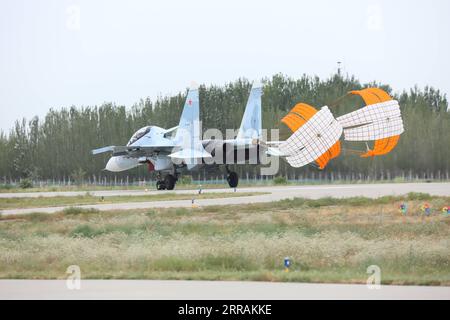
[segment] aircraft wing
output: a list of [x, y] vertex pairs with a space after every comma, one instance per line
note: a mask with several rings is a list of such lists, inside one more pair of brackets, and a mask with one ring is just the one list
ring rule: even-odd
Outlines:
[[131, 158], [137, 158], [145, 156], [150, 156], [154, 154], [168, 154], [172, 153], [173, 146], [108, 146], [106, 147], [99, 148], [91, 151], [93, 155], [101, 154], [102, 153], [111, 152], [113, 156], [127, 156]]

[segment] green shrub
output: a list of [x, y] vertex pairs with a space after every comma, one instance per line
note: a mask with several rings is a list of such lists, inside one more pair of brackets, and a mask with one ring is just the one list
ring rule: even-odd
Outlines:
[[411, 192], [407, 194], [407, 200], [411, 200], [409, 201], [416, 200], [420, 201], [431, 200], [432, 198], [432, 196], [430, 194], [424, 193]]
[[19, 184], [20, 188], [25, 189], [32, 188], [33, 186], [32, 180], [24, 178], [26, 179], [21, 179]]
[[78, 169], [73, 171], [71, 175], [71, 176], [74, 181], [76, 185], [80, 186], [83, 184], [86, 174], [86, 173], [82, 168], [78, 168]]
[[285, 177], [281, 176], [278, 176], [273, 179], [274, 184], [277, 185], [287, 184], [287, 179]]
[[192, 184], [192, 177], [190, 176], [182, 176], [178, 181], [179, 184], [189, 185]]

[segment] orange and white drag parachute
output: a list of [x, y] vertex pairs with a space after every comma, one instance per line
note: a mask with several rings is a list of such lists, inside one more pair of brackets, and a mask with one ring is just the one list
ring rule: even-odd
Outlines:
[[344, 135], [344, 139], [348, 141], [375, 141], [374, 147], [361, 155], [361, 157], [377, 156], [386, 154], [393, 150], [399, 141], [400, 135], [404, 132], [403, 121], [402, 122], [400, 107], [397, 101], [392, 99], [386, 92], [378, 88], [369, 88], [361, 90], [348, 92], [352, 95], [359, 95], [365, 102], [366, 106], [358, 110], [337, 118], [337, 120], [343, 127]]
[[320, 169], [323, 169], [331, 159], [337, 157], [340, 153], [340, 144], [339, 140], [343, 131], [342, 127], [336, 120], [331, 113], [328, 107], [324, 107], [319, 111], [312, 107], [303, 103], [298, 103], [282, 121], [294, 132], [290, 138], [280, 145], [280, 152], [286, 156], [287, 162], [294, 167], [301, 167], [312, 162], [316, 162]]
[[373, 148], [361, 153], [361, 157], [377, 156], [389, 153], [397, 145], [400, 135], [404, 130], [399, 103], [382, 90], [377, 88], [369, 88], [364, 90], [352, 91], [348, 94], [361, 96], [366, 104], [363, 108], [342, 116], [335, 118], [326, 105], [318, 111], [311, 106], [304, 103], [297, 104], [282, 120], [293, 133], [288, 139], [279, 144], [279, 151], [269, 150], [269, 154], [283, 155], [292, 167], [301, 167], [310, 163], [316, 163], [320, 169], [324, 169], [330, 160], [338, 156], [341, 151], [340, 139], [343, 132], [345, 141], [376, 141]]

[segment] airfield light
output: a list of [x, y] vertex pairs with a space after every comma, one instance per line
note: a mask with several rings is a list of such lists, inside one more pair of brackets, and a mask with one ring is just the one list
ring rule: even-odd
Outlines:
[[291, 259], [289, 257], [285, 257], [284, 260], [285, 272], [289, 272], [289, 269], [291, 265]]
[[403, 204], [400, 204], [399, 208], [400, 212], [404, 215], [408, 214], [407, 213], [408, 208], [406, 203], [401, 203]]
[[428, 216], [431, 214], [431, 207], [428, 203], [424, 203], [426, 204], [423, 204], [421, 208], [422, 212], [424, 212], [425, 215]]

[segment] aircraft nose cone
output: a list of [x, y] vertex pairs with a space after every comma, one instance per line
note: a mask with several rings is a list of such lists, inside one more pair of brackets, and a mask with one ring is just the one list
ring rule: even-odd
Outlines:
[[115, 157], [111, 157], [106, 165], [105, 170], [107, 170], [113, 172], [118, 172], [130, 169], [135, 167], [139, 165], [138, 161], [137, 159], [133, 159], [127, 158], [121, 156], [117, 156]]

